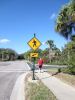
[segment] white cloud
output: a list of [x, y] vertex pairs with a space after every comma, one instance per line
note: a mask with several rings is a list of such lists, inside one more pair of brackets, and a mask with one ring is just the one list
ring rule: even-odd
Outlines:
[[6, 39], [0, 39], [0, 43], [2, 44], [10, 42], [10, 40]]
[[54, 12], [50, 17], [50, 19], [54, 19], [56, 16], [56, 14]]

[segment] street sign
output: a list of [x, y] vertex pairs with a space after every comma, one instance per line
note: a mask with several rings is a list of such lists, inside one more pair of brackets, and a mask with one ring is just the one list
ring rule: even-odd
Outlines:
[[[41, 45], [41, 43], [36, 37], [34, 32], [34, 36], [28, 43], [28, 44], [33, 50], [37, 50]], [[31, 79], [35, 80], [35, 61], [37, 56], [38, 58], [38, 53], [33, 52], [35, 53], [30, 53], [30, 56], [33, 57], [34, 61], [32, 70], [33, 72], [33, 78]]]
[[33, 37], [28, 43], [28, 44], [33, 50], [37, 50], [41, 45], [41, 42], [35, 37]]
[[38, 53], [30, 53], [30, 57], [38, 57]]

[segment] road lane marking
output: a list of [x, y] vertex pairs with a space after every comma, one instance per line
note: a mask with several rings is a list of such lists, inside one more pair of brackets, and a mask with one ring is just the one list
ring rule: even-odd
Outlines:
[[0, 71], [1, 72], [26, 72], [30, 70], [21, 71], [20, 69], [20, 71], [18, 70], [13, 71], [15, 70], [11, 71], [13, 70], [8, 70], [6, 71]]

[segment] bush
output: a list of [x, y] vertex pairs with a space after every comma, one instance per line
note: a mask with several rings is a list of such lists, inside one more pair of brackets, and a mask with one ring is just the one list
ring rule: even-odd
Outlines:
[[70, 49], [69, 52], [69, 56], [67, 65], [69, 66], [67, 68], [63, 68], [62, 71], [62, 72], [71, 74], [75, 75], [75, 49]]
[[58, 73], [60, 73], [61, 72], [61, 68], [58, 68]]
[[69, 67], [65, 68], [62, 68], [62, 72], [70, 74], [75, 75], [75, 67]]
[[70, 67], [70, 70], [71, 74], [75, 75], [75, 67]]

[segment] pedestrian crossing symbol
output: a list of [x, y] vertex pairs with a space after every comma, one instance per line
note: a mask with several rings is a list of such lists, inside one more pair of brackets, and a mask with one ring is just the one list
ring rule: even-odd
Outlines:
[[41, 45], [41, 42], [35, 37], [33, 37], [28, 43], [28, 44], [33, 50], [37, 50]]

